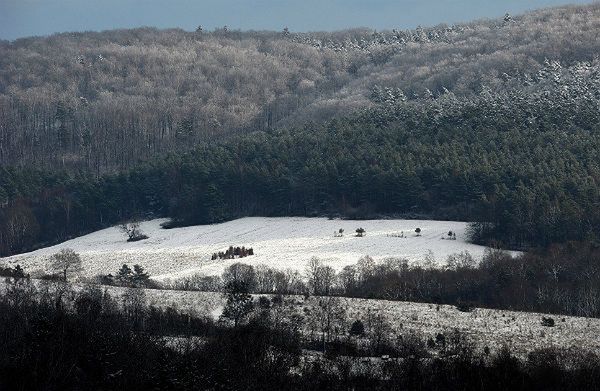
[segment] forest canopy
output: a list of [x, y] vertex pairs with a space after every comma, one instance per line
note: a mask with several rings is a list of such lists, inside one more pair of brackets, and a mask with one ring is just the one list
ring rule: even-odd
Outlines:
[[149, 28], [61, 34], [0, 42], [0, 164], [78, 170], [100, 174], [129, 168], [141, 160], [148, 160], [170, 151], [187, 149], [199, 142], [243, 132], [294, 127], [309, 122], [322, 123], [373, 105], [373, 90], [378, 100], [417, 99], [435, 97], [450, 93], [459, 101], [468, 100], [489, 90], [500, 94], [512, 89], [527, 95], [526, 85], [550, 64], [570, 69], [578, 64], [594, 64], [600, 45], [597, 33], [600, 20], [600, 5], [548, 9], [510, 18], [402, 31], [378, 31], [359, 29], [329, 33], [245, 32], [228, 29], [192, 32]]
[[600, 61], [596, 56], [600, 5], [544, 10], [509, 19], [404, 31], [378, 32], [363, 30], [306, 34], [224, 31], [190, 33], [178, 30], [143, 29], [57, 35], [0, 44], [0, 255], [12, 254], [136, 217], [170, 216], [173, 226], [216, 222], [245, 215], [324, 215], [360, 218], [385, 215], [412, 216], [473, 221], [472, 234], [474, 241], [524, 248], [571, 240], [595, 240], [600, 232], [600, 151]]

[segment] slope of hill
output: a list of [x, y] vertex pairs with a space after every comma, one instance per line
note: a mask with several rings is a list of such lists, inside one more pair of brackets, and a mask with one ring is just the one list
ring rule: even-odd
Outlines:
[[[470, 312], [461, 312], [455, 306], [383, 300], [344, 298], [325, 298], [314, 296], [307, 298], [300, 296], [284, 296], [283, 307], [273, 310], [280, 312], [279, 319], [303, 319], [301, 329], [305, 335], [318, 334], [320, 300], [329, 300], [343, 315], [343, 319], [335, 318], [342, 330], [348, 330], [352, 322], [357, 319], [367, 324], [376, 313], [383, 326], [388, 339], [393, 340], [402, 336], [417, 335], [424, 340], [435, 339], [438, 334], [444, 334], [448, 340], [459, 331], [465, 341], [481, 352], [486, 346], [493, 355], [506, 346], [516, 355], [523, 357], [535, 349], [552, 348], [567, 351], [600, 352], [600, 341], [596, 338], [590, 338], [600, 332], [600, 319], [569, 316], [557, 316], [540, 313], [475, 308]], [[144, 289], [140, 294], [147, 300], [148, 304], [162, 309], [173, 308], [184, 314], [218, 319], [226, 303], [225, 294], [214, 292], [188, 292], [184, 291]], [[127, 293], [127, 288], [113, 287], [102, 287], [113, 297], [120, 298]], [[545, 317], [550, 317], [555, 320], [555, 325], [551, 327], [544, 326], [541, 321]], [[6, 290], [6, 284], [0, 280], [0, 295]], [[78, 290], [83, 287], [75, 284], [74, 288]]]
[[[480, 222], [473, 238], [478, 243], [502, 242], [504, 247], [525, 248], [572, 240], [594, 240], [600, 231], [600, 151], [600, 62], [597, 58], [600, 5], [594, 5], [543, 10], [512, 19], [412, 31], [375, 33], [363, 30], [316, 34], [219, 31], [191, 33], [148, 29], [60, 35], [3, 43], [0, 48], [0, 197], [0, 255], [10, 255], [98, 230], [136, 216], [173, 218], [177, 225], [205, 224], [246, 216], [337, 216], [368, 218], [384, 215], [421, 216], [430, 219]], [[37, 165], [41, 170], [5, 165]], [[261, 76], [266, 68], [273, 76]], [[121, 169], [118, 173], [98, 174]]]
[[43, 38], [29, 38], [0, 43], [0, 163], [85, 169], [96, 173], [126, 168], [137, 161], [194, 145], [198, 141], [247, 129], [263, 129], [317, 122], [373, 105], [373, 89], [382, 88], [386, 94], [376, 94], [376, 100], [398, 99], [398, 90], [409, 99], [426, 98], [450, 92], [461, 101], [488, 89], [502, 91], [517, 84], [519, 90], [543, 69], [545, 59], [570, 67], [578, 63], [592, 61], [599, 49], [600, 5], [543, 10], [505, 20], [481, 21], [463, 25], [422, 28], [412, 31], [388, 31], [354, 30], [332, 33], [291, 34], [284, 32], [243, 32], [220, 29], [213, 32], [190, 32], [147, 28], [96, 33], [65, 33]]
[[[116, 227], [106, 229], [53, 246], [28, 253], [1, 259], [0, 264], [11, 265], [19, 264], [34, 276], [49, 271], [50, 256], [64, 248], [71, 248], [81, 255], [83, 262], [82, 276], [92, 277], [101, 274], [116, 273], [123, 264], [141, 264], [156, 280], [175, 279], [195, 274], [221, 275], [225, 268], [238, 261], [255, 266], [262, 264], [278, 269], [292, 269], [304, 274], [308, 261], [313, 257], [317, 257], [339, 271], [346, 265], [355, 264], [362, 256], [369, 255], [376, 259], [399, 258], [419, 262], [427, 258], [443, 266], [449, 255], [467, 251], [477, 259], [483, 255], [485, 247], [465, 242], [466, 223], [445, 221], [393, 220], [330, 220], [322, 218], [244, 218], [225, 223], [165, 230], [159, 226], [166, 220], [159, 219], [141, 223], [141, 230], [150, 238], [139, 242], [128, 243], [124, 234]], [[230, 246], [253, 248], [255, 255], [241, 259], [223, 260], [211, 260], [211, 254], [226, 250]], [[354, 229], [363, 227], [367, 232], [365, 237], [355, 237]], [[456, 234], [457, 240], [446, 240], [449, 230]], [[343, 237], [333, 237], [340, 228], [346, 229]], [[420, 237], [414, 232], [417, 227], [423, 229]], [[401, 233], [406, 237], [394, 237]]]

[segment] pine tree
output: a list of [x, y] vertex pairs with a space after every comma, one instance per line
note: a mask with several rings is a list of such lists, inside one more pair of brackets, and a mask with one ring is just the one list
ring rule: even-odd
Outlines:
[[131, 277], [131, 280], [135, 286], [144, 286], [148, 283], [149, 279], [150, 278], [148, 273], [143, 270], [145, 269], [141, 266], [136, 264], [133, 269], [133, 273]]
[[127, 284], [131, 283], [133, 274], [132, 270], [128, 265], [124, 264], [118, 272], [117, 275], [117, 280], [123, 284]]

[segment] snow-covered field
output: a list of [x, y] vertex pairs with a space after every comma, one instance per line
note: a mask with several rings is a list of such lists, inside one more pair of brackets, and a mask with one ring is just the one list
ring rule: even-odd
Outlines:
[[[353, 320], [361, 319], [366, 325], [372, 315], [382, 316], [389, 328], [387, 332], [388, 337], [392, 339], [404, 334], [416, 334], [425, 339], [434, 338], [439, 333], [450, 335], [456, 330], [461, 332], [476, 348], [483, 349], [486, 345], [494, 354], [503, 346], [509, 346], [513, 352], [524, 357], [533, 349], [552, 347], [563, 349], [581, 349], [600, 353], [600, 319], [513, 311], [476, 308], [471, 312], [461, 312], [453, 306], [421, 303], [351, 298], [330, 298], [294, 296], [285, 296], [282, 315], [287, 318], [303, 319], [302, 326], [304, 332], [308, 334], [318, 325], [319, 300], [336, 300], [336, 307], [341, 308], [345, 314], [345, 323], [337, 325], [348, 331]], [[174, 308], [183, 313], [209, 317], [217, 320], [223, 311], [226, 299], [222, 293], [143, 289], [147, 304], [161, 308]], [[106, 290], [119, 302], [128, 288], [105, 286], [100, 289]], [[546, 316], [552, 317], [555, 321], [555, 327], [544, 327], [540, 321]], [[0, 280], [0, 294], [4, 294], [7, 284]], [[32, 280], [34, 284], [40, 288], [50, 283]], [[84, 285], [73, 284], [75, 290], [83, 289]]]
[[[116, 273], [123, 263], [141, 265], [156, 279], [173, 279], [193, 274], [217, 275], [234, 262], [240, 261], [252, 265], [264, 264], [275, 268], [304, 270], [311, 257], [317, 257], [338, 270], [349, 264], [355, 264], [361, 256], [369, 255], [377, 260], [389, 257], [405, 258], [411, 261], [422, 261], [428, 252], [432, 252], [436, 262], [443, 265], [449, 255], [467, 251], [477, 259], [483, 255], [485, 247], [467, 243], [464, 236], [467, 223], [461, 222], [418, 220], [370, 220], [362, 221], [340, 220], [329, 220], [325, 218], [269, 218], [254, 217], [240, 219], [220, 224], [186, 227], [166, 230], [159, 226], [165, 219], [157, 219], [141, 223], [141, 230], [150, 238], [139, 242], [128, 243], [124, 234], [116, 227], [105, 229], [50, 247], [28, 253], [0, 259], [0, 265], [10, 265], [19, 264], [33, 275], [48, 271], [50, 256], [64, 248], [71, 248], [81, 255], [83, 268], [82, 275], [88, 278], [99, 274]], [[226, 250], [230, 246], [253, 247], [255, 255], [238, 260], [210, 261], [213, 253]], [[355, 237], [354, 230], [363, 227], [367, 232], [365, 237]], [[446, 240], [449, 231], [455, 232], [457, 240]], [[340, 228], [345, 230], [344, 237], [333, 237]], [[417, 227], [422, 229], [421, 237], [414, 234]], [[388, 236], [404, 232], [405, 238]]]
[[[347, 322], [344, 329], [349, 329], [351, 321], [359, 319], [366, 323], [369, 316], [380, 315], [386, 320], [390, 327], [388, 336], [394, 337], [408, 333], [415, 333], [424, 339], [433, 338], [439, 333], [450, 335], [455, 331], [460, 331], [477, 349], [483, 349], [486, 345], [494, 354], [504, 346], [510, 347], [513, 352], [523, 356], [535, 349], [553, 347], [564, 349], [582, 349], [600, 353], [600, 339], [593, 337], [600, 333], [600, 319], [553, 315], [535, 313], [475, 308], [472, 312], [460, 312], [455, 306], [380, 300], [345, 298], [335, 298], [339, 306], [345, 311]], [[221, 313], [226, 300], [219, 293], [146, 290], [146, 296], [150, 304], [162, 307], [174, 307], [182, 311], [217, 318]], [[304, 319], [303, 326], [306, 333], [310, 332], [311, 317], [318, 312], [320, 297], [304, 298], [300, 296], [286, 296], [285, 312], [288, 317], [295, 315]], [[554, 327], [544, 327], [540, 321], [546, 316], [552, 317], [556, 322]]]
[[[392, 339], [402, 334], [415, 333], [424, 339], [433, 338], [439, 333], [450, 335], [456, 330], [461, 332], [476, 348], [482, 349], [486, 346], [494, 353], [504, 346], [510, 347], [513, 352], [522, 356], [535, 349], [553, 347], [564, 349], [581, 349], [600, 353], [600, 319], [522, 312], [476, 308], [471, 312], [461, 312], [453, 306], [421, 303], [349, 298], [333, 298], [346, 314], [346, 323], [344, 329], [349, 330], [351, 322], [360, 318], [366, 325], [370, 315], [381, 315], [390, 326], [388, 336]], [[183, 312], [217, 319], [222, 312], [225, 301], [223, 294], [210, 292], [190, 292], [146, 289], [145, 294], [148, 304], [163, 308], [172, 307]], [[310, 333], [311, 323], [318, 325], [318, 320], [311, 320], [318, 312], [320, 297], [285, 296], [285, 305], [283, 309], [286, 317], [290, 318], [295, 315], [303, 320], [304, 332]], [[122, 295], [126, 288], [112, 287], [104, 287], [115, 297]], [[541, 321], [544, 316], [552, 317], [556, 322], [554, 327], [543, 326]]]

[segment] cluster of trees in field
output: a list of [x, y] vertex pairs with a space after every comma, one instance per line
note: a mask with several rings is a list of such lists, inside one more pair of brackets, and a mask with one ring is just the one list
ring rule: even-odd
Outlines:
[[[141, 390], [151, 388], [182, 390], [219, 388], [256, 390], [365, 389], [415, 388], [428, 389], [567, 389], [588, 390], [597, 389], [599, 382], [600, 358], [593, 353], [545, 348], [531, 352], [526, 358], [516, 358], [507, 347], [495, 352], [476, 350], [460, 333], [440, 334], [426, 341], [420, 336], [408, 333], [393, 341], [386, 337], [385, 325], [377, 319], [356, 320], [346, 328], [328, 327], [337, 324], [336, 318], [327, 322], [329, 305], [322, 303], [326, 342], [322, 343], [321, 334], [301, 333], [302, 318], [287, 319], [281, 317], [282, 301], [263, 297], [256, 302], [255, 309], [236, 325], [178, 311], [172, 308], [162, 309], [148, 305], [142, 289], [129, 289], [121, 295], [113, 295], [94, 286], [75, 291], [63, 283], [34, 284], [22, 279], [11, 279], [3, 284], [0, 303], [0, 388], [37, 390], [58, 389], [116, 389]], [[305, 359], [303, 351], [323, 351], [325, 356]], [[381, 357], [363, 361], [361, 357]]]
[[150, 275], [145, 271], [143, 267], [137, 264], [133, 265], [133, 270], [128, 264], [124, 264], [115, 275], [110, 274], [97, 276], [96, 281], [103, 285], [113, 285], [140, 288], [154, 288], [158, 286], [150, 279]]
[[245, 246], [239, 247], [235, 247], [231, 246], [225, 251], [220, 251], [211, 255], [211, 260], [217, 260], [241, 258], [254, 255], [254, 248], [246, 248]]
[[410, 100], [437, 96], [449, 91], [459, 100], [478, 95], [482, 90], [505, 91], [508, 80], [533, 80], [549, 58], [566, 66], [592, 61], [599, 48], [595, 33], [600, 8], [596, 5], [539, 11], [514, 18], [509, 22], [499, 20], [403, 31], [352, 30], [332, 33], [292, 34], [281, 32], [245, 32], [226, 30], [189, 32], [148, 28], [99, 32], [70, 33], [0, 42], [0, 163], [83, 170], [97, 174], [127, 168], [140, 160], [146, 160], [169, 151], [185, 149], [207, 139], [220, 138], [241, 131], [287, 127], [347, 114], [372, 105], [372, 91], [377, 88], [401, 93], [392, 95], [393, 100], [403, 96]]

